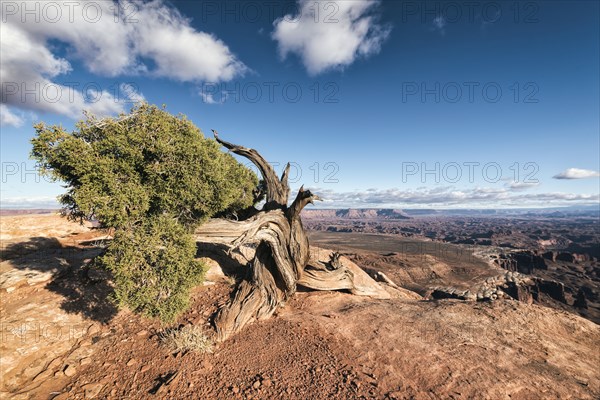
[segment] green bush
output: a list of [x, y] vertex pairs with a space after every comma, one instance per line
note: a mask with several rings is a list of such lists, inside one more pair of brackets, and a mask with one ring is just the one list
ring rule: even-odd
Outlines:
[[183, 115], [175, 116], [153, 105], [142, 104], [133, 108], [130, 114], [101, 120], [91, 115], [76, 124], [75, 132], [66, 132], [62, 126], [48, 126], [43, 123], [35, 125], [36, 135], [32, 140], [32, 158], [36, 159], [42, 173], [52, 178], [66, 183], [67, 192], [59, 198], [65, 215], [71, 219], [84, 220], [97, 219], [103, 227], [115, 229], [114, 239], [100, 261], [115, 275], [115, 300], [121, 306], [127, 306], [146, 315], [158, 317], [165, 321], [171, 320], [188, 306], [189, 290], [202, 280], [202, 266], [195, 259], [196, 246], [191, 233], [196, 226], [215, 214], [238, 211], [253, 205], [258, 179], [253, 172], [239, 163], [229, 154], [222, 151], [216, 141], [204, 138], [200, 130]]
[[164, 321], [172, 321], [180, 312], [189, 306], [189, 290], [202, 281], [205, 267], [195, 258], [196, 244], [191, 235], [171, 216], [165, 215], [153, 218], [130, 230], [118, 230], [106, 254], [100, 257], [99, 264], [113, 273], [115, 285], [114, 299], [119, 306], [126, 306], [147, 316], [159, 318]]
[[257, 175], [239, 163], [229, 154], [223, 152], [216, 141], [204, 138], [200, 130], [184, 116], [174, 116], [155, 106], [143, 104], [134, 108], [130, 114], [100, 121], [91, 115], [77, 124], [76, 132], [68, 133], [60, 126], [47, 126], [43, 123], [35, 125], [36, 137], [32, 139], [32, 157], [38, 161], [42, 173], [67, 184], [68, 190], [60, 199], [69, 217], [83, 219], [96, 218], [107, 227], [124, 228], [135, 226], [152, 215], [159, 215], [166, 212], [176, 216], [179, 222], [186, 226], [194, 225], [219, 212], [245, 208], [253, 204], [253, 191], [258, 185]]

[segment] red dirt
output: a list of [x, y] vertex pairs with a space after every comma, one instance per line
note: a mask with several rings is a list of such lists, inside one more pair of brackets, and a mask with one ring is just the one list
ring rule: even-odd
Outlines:
[[[194, 398], [239, 399], [262, 398], [344, 399], [366, 397], [381, 397], [381, 392], [359, 370], [358, 364], [354, 361], [357, 355], [348, 342], [329, 333], [313, 322], [293, 321], [277, 318], [259, 322], [219, 346], [213, 354], [173, 353], [160, 342], [158, 334], [165, 327], [128, 313], [122, 313], [105, 327], [96, 345], [98, 349], [92, 362], [65, 386], [70, 398], [83, 397], [85, 384], [94, 383], [104, 384], [100, 397], [113, 398]], [[195, 294], [195, 306], [181, 319], [182, 323], [205, 324], [219, 302], [225, 301], [231, 288], [222, 283], [202, 288]], [[161, 385], [161, 379], [177, 372], [177, 377], [167, 385]]]
[[[438, 399], [546, 399], [551, 398], [600, 399], [600, 326], [568, 312], [506, 299], [493, 302], [429, 301], [396, 298], [381, 300], [344, 293], [300, 292], [271, 319], [254, 323], [215, 349], [214, 354], [174, 353], [161, 343], [158, 334], [168, 327], [126, 311], [117, 312], [105, 307], [106, 283], [90, 275], [86, 261], [96, 250], [89, 244], [97, 235], [55, 217], [3, 217], [3, 274], [2, 301], [2, 384], [0, 398], [21, 399], [177, 399], [182, 398], [251, 399]], [[191, 309], [177, 323], [204, 326], [218, 306], [226, 301], [233, 287], [226, 279], [217, 279], [215, 284], [196, 288]], [[50, 337], [37, 337], [35, 341], [19, 340], [15, 327], [31, 324], [80, 327], [69, 340], [52, 341]], [[48, 265], [58, 272], [48, 276]]]

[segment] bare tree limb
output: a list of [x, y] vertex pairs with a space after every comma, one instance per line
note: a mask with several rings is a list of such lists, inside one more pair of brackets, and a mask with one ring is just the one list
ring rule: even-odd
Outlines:
[[280, 179], [276, 175], [274, 169], [256, 150], [236, 145], [220, 139], [217, 132], [213, 130], [216, 140], [223, 146], [237, 154], [247, 158], [255, 164], [261, 172], [266, 188], [266, 203], [263, 210], [242, 220], [213, 219], [199, 227], [195, 233], [197, 241], [225, 244], [232, 250], [242, 245], [251, 243], [258, 244], [245, 278], [235, 290], [230, 300], [217, 312], [214, 321], [218, 341], [223, 341], [252, 321], [269, 317], [294, 294], [298, 284], [317, 290], [354, 290], [353, 273], [341, 265], [338, 254], [334, 254], [328, 263], [310, 260], [309, 242], [300, 217], [301, 209], [321, 198], [302, 187], [291, 205], [287, 207], [289, 192], [288, 179], [290, 167], [288, 163]]
[[217, 130], [212, 130], [216, 141], [231, 151], [248, 159], [259, 169], [264, 180], [267, 188], [265, 209], [277, 208], [287, 206], [289, 192], [289, 188], [287, 178], [289, 171], [289, 162], [282, 176], [281, 180], [278, 178], [273, 168], [256, 150], [233, 144], [223, 140], [219, 136]]

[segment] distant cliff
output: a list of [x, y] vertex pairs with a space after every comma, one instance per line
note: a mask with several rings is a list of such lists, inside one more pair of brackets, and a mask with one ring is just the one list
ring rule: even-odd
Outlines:
[[302, 213], [302, 217], [308, 219], [387, 219], [391, 220], [406, 219], [412, 218], [406, 214], [403, 210], [395, 209], [304, 209]]

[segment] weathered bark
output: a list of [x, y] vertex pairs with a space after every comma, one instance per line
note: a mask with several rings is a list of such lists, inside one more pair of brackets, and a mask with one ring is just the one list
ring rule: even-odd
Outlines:
[[266, 203], [262, 210], [284, 207], [287, 206], [289, 191], [288, 178], [290, 166], [288, 162], [280, 180], [277, 176], [273, 168], [256, 150], [240, 146], [221, 140], [218, 135], [218, 131], [212, 130], [214, 134], [216, 141], [233, 152], [250, 160], [259, 170], [262, 176], [266, 186]]
[[288, 180], [289, 162], [279, 179], [273, 168], [256, 150], [243, 147], [221, 140], [217, 132], [213, 130], [216, 140], [226, 148], [239, 155], [246, 157], [257, 166], [266, 185], [266, 201], [262, 210], [245, 220], [239, 221], [220, 219], [210, 220], [196, 231], [196, 240], [229, 245], [232, 250], [241, 245], [251, 243], [258, 244], [253, 260], [249, 264], [246, 278], [239, 284], [230, 300], [217, 312], [214, 321], [218, 341], [222, 341], [240, 330], [247, 324], [255, 320], [268, 318], [295, 293], [298, 284], [317, 290], [340, 290], [353, 288], [352, 273], [343, 267], [336, 254], [327, 265], [318, 261], [310, 260], [310, 247], [300, 216], [302, 209], [320, 198], [302, 187], [291, 205], [287, 207], [289, 192]]
[[303, 275], [298, 282], [298, 284], [311, 289], [318, 290], [350, 290], [354, 289], [353, 273], [344, 267], [339, 260], [339, 253], [333, 253], [329, 263], [325, 264], [317, 260], [310, 260], [304, 271]]

